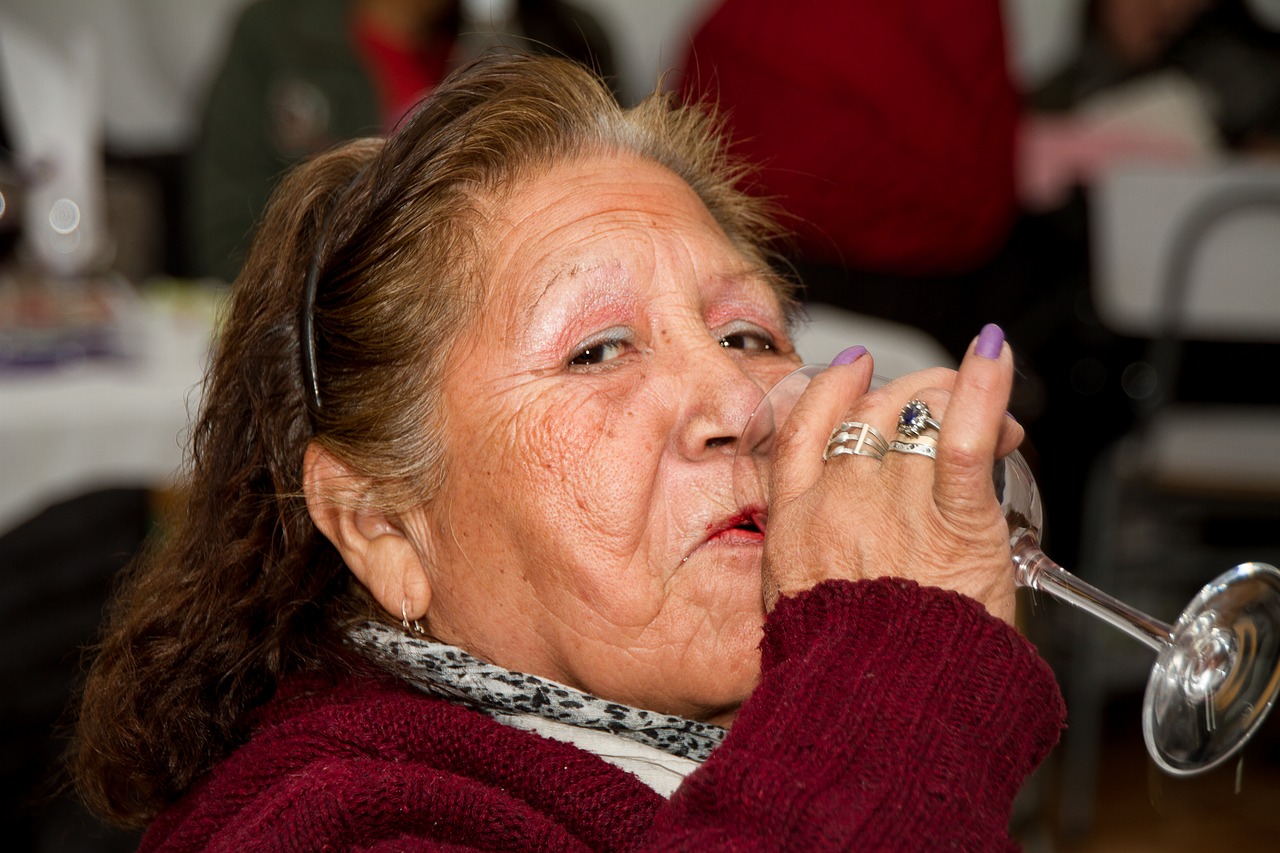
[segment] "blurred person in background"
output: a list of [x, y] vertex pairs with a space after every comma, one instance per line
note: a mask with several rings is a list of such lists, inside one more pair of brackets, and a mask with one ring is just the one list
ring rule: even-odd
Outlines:
[[1236, 151], [1280, 153], [1280, 34], [1264, 26], [1245, 0], [1090, 0], [1084, 11], [1083, 39], [1077, 52], [1064, 66], [1030, 94], [1032, 109], [1053, 114], [1066, 113], [1111, 90], [1161, 74], [1178, 74], [1197, 89], [1201, 105], [1217, 132], [1220, 144]]
[[346, 140], [387, 131], [442, 80], [448, 70], [477, 52], [495, 48], [517, 48], [564, 56], [584, 64], [611, 80], [615, 74], [612, 46], [596, 19], [563, 0], [259, 0], [244, 10], [235, 27], [229, 47], [205, 106], [203, 126], [188, 169], [187, 226], [192, 273], [231, 281], [237, 273], [252, 230], [278, 177], [292, 164]]
[[[1086, 189], [1117, 163], [1146, 162], [1182, 165], [1211, 164], [1224, 156], [1280, 158], [1280, 34], [1264, 25], [1245, 0], [1090, 0], [1083, 8], [1081, 42], [1073, 56], [1028, 95], [1028, 110], [1020, 131], [1019, 182], [1024, 205], [1037, 212], [1071, 211], [1073, 194]], [[1076, 224], [1067, 233], [1081, 231]]]

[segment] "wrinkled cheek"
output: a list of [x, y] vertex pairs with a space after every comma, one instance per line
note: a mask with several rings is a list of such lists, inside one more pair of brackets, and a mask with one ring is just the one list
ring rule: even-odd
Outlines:
[[586, 403], [546, 412], [526, 431], [527, 439], [520, 452], [535, 483], [530, 510], [547, 528], [551, 559], [558, 561], [564, 585], [562, 595], [584, 602], [603, 619], [632, 626], [659, 611], [663, 585], [662, 557], [651, 552], [650, 543], [662, 544], [668, 537], [664, 516], [654, 510], [655, 502], [663, 502], [657, 476], [662, 440], [625, 409], [598, 409]]
[[625, 431], [630, 415], [595, 411], [589, 406], [579, 406], [530, 423], [521, 433], [523, 439], [517, 451], [523, 471], [520, 475], [533, 483], [530, 496], [543, 523], [563, 542], [565, 558], [607, 566], [630, 560], [642, 544], [648, 524], [658, 448], [653, 437], [637, 430]]

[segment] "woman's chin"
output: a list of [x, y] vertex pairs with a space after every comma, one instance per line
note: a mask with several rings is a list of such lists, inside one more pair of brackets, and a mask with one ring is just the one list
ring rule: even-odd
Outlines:
[[756, 531], [729, 529], [700, 543], [685, 559], [685, 563], [711, 562], [721, 571], [730, 573], [735, 576], [742, 575], [749, 576], [755, 583], [755, 588], [758, 593], [765, 535]]

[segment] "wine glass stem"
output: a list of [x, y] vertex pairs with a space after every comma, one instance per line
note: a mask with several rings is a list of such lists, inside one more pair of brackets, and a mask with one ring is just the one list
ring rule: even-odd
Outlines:
[[1083, 610], [1126, 633], [1157, 651], [1170, 644], [1172, 631], [1171, 626], [1129, 606], [1078, 578], [1054, 562], [1041, 550], [1033, 537], [1025, 536], [1014, 547], [1013, 558], [1019, 584], [1045, 593], [1058, 600], [1066, 602]]

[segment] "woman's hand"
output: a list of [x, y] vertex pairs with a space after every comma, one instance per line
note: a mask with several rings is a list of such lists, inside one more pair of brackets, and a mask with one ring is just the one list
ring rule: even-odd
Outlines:
[[[873, 364], [866, 355], [847, 365], [833, 366], [814, 378], [780, 429], [770, 484], [770, 510], [763, 565], [766, 608], [772, 609], [779, 596], [796, 594], [824, 580], [899, 576], [926, 585], [952, 589], [980, 601], [992, 614], [1012, 623], [1014, 616], [1014, 588], [1007, 529], [994, 492], [992, 468], [995, 459], [1014, 450], [1022, 440], [1023, 430], [1006, 413], [1012, 382], [1012, 356], [998, 327], [988, 325], [971, 346], [958, 371], [933, 369], [911, 374], [869, 393]], [[937, 433], [937, 459], [900, 452], [887, 452], [882, 460], [852, 454], [822, 458], [833, 427], [842, 421], [858, 421], [877, 427], [889, 441], [895, 440], [900, 409], [913, 398], [925, 401], [941, 428]]]

